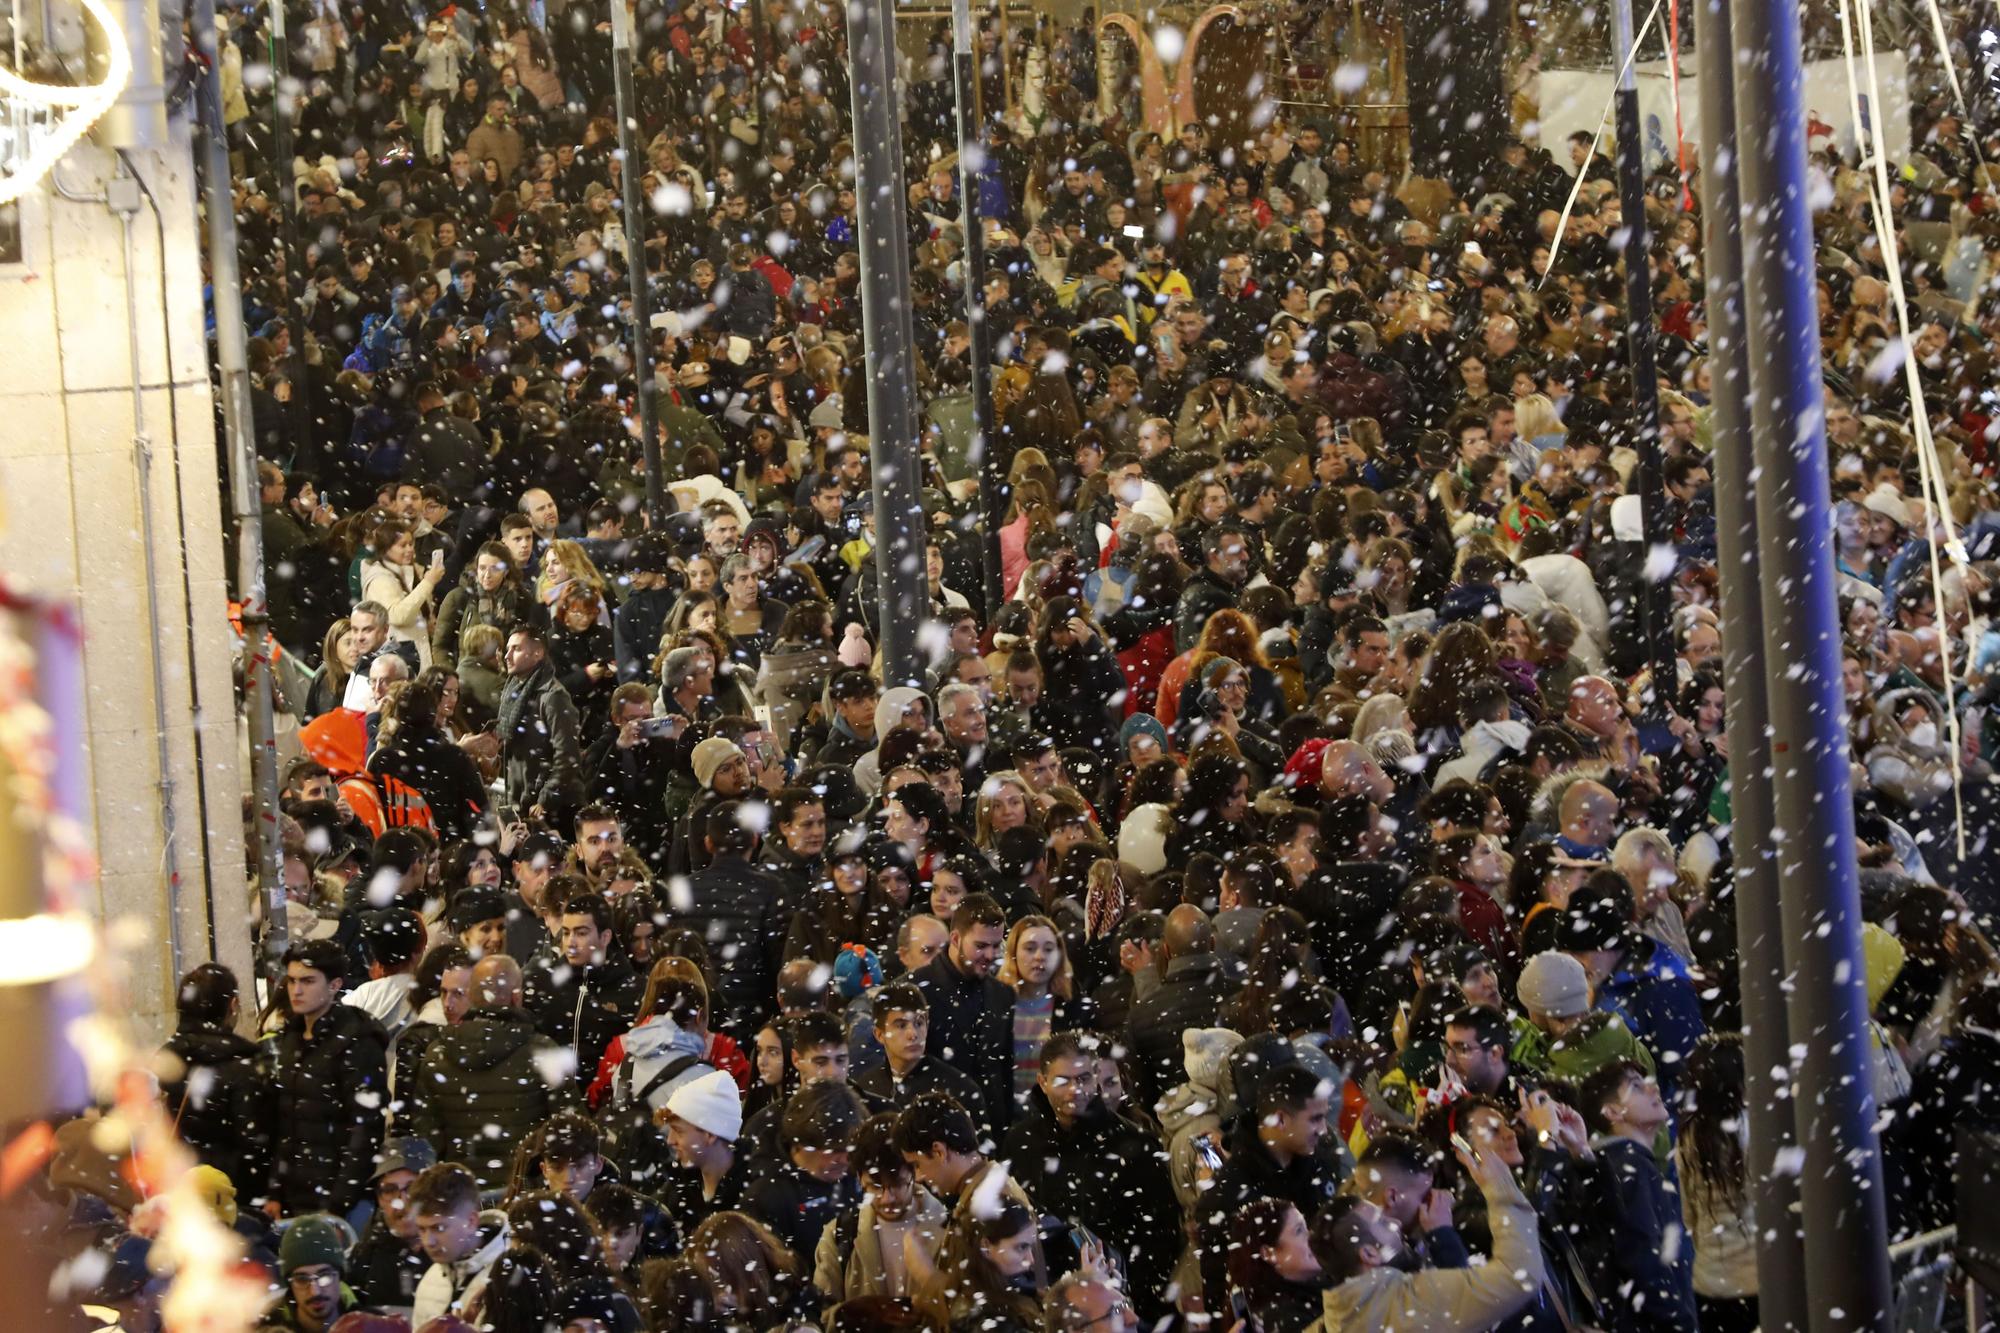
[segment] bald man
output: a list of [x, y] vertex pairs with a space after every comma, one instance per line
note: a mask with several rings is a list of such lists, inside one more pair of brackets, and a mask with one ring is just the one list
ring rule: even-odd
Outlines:
[[499, 1188], [507, 1184], [517, 1143], [562, 1105], [561, 1092], [573, 1074], [573, 1056], [538, 1031], [522, 1004], [523, 977], [519, 964], [505, 954], [482, 958], [472, 970], [472, 1009], [461, 1024], [442, 1030], [421, 1059], [416, 1088], [401, 1091], [413, 1105], [411, 1132], [434, 1144], [442, 1160], [460, 1162], [473, 1172], [483, 1189]]
[[1326, 804], [1353, 796], [1364, 797], [1378, 806], [1382, 827], [1393, 838], [1397, 855], [1418, 864], [1429, 861], [1423, 823], [1417, 816], [1418, 807], [1429, 791], [1429, 785], [1419, 771], [1392, 776], [1365, 746], [1344, 739], [1332, 742], [1323, 753], [1320, 789]]
[[1216, 951], [1213, 924], [1199, 907], [1183, 904], [1169, 912], [1161, 942], [1161, 985], [1134, 1006], [1126, 1029], [1140, 1086], [1137, 1090], [1141, 1105], [1150, 1106], [1167, 1090], [1186, 1081], [1182, 1035], [1187, 1029], [1216, 1027], [1222, 1006], [1238, 987]]
[[1565, 789], [1559, 808], [1560, 833], [1556, 842], [1567, 855], [1582, 860], [1605, 861], [1615, 834], [1620, 801], [1607, 786], [1592, 780], [1580, 778]]

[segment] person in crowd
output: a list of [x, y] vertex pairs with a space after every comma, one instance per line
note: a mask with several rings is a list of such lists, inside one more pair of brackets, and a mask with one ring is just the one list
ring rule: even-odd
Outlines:
[[[1701, 182], [1660, 175], [1684, 211], [1653, 210], [1657, 385], [1634, 381], [1621, 212], [1588, 143], [1550, 157], [1486, 114], [1405, 186], [1388, 143], [1338, 142], [1287, 103], [1272, 114], [1136, 135], [1139, 71], [1100, 59], [1095, 16], [1054, 17], [993, 40], [986, 104], [1036, 107], [1034, 134], [996, 128], [977, 202], [955, 198], [949, 61], [916, 61], [905, 86], [903, 188], [857, 200], [842, 146], [854, 143], [849, 34], [839, 6], [723, 7], [640, 23], [636, 158], [617, 152], [607, 48], [575, 12], [377, 7], [277, 28], [268, 6], [231, 18], [217, 49], [238, 183], [241, 284], [207, 295], [241, 304], [272, 612], [276, 705], [308, 757], [288, 774], [277, 811], [287, 909], [260, 1021], [236, 981], [194, 968], [178, 990], [161, 1100], [191, 1149], [267, 1223], [334, 1215], [362, 1228], [346, 1262], [306, 1265], [314, 1299], [276, 1298], [273, 1320], [312, 1322], [336, 1272], [368, 1306], [479, 1327], [620, 1327], [616, 1281], [655, 1291], [671, 1328], [827, 1318], [822, 1298], [907, 1301], [943, 1325], [1118, 1330], [1199, 1313], [1223, 1333], [1233, 1291], [1263, 1328], [1620, 1329], [1634, 1317], [1607, 1295], [1643, 1287], [1648, 1318], [1725, 1332], [1754, 1324], [1741, 1198], [1737, 868], [1752, 862], [1730, 839], [1729, 670], [1714, 609], [1741, 571], [1718, 560], [1710, 440], [1720, 396], [1696, 221]], [[1870, 1057], [1885, 1116], [1885, 1192], [1899, 1234], [1949, 1223], [1960, 1120], [1991, 1123], [2000, 956], [1992, 946], [2000, 499], [1988, 436], [1990, 344], [2000, 325], [1979, 153], [1999, 128], [1989, 107], [1962, 124], [1913, 96], [1912, 145], [1887, 200], [1830, 144], [1813, 253], [1856, 822], [1867, 887]], [[911, 224], [909, 387], [925, 413], [908, 514], [876, 531], [876, 487], [900, 466], [873, 444], [874, 301], [858, 255], [879, 205]], [[1910, 378], [1870, 371], [1894, 360], [1893, 258], [1870, 241], [1877, 219], [1916, 250]], [[1597, 1146], [1538, 1099], [1588, 1086], [1606, 1130]], [[967, 321], [967, 219], [987, 227], [985, 317]], [[542, 1252], [590, 1230], [579, 1208], [612, 1233], [609, 1262]], [[285, 40], [296, 89], [236, 75]], [[298, 161], [254, 129], [293, 95]], [[551, 1215], [481, 1216], [480, 1193], [508, 1188]], [[1663, 477], [1667, 537], [1648, 543], [1644, 478]], [[1001, 1201], [1061, 1220], [1030, 1246]], [[628, 184], [656, 204], [628, 232], [615, 202]], [[996, 492], [966, 460], [987, 420]], [[1631, 464], [1659, 402], [1656, 469]], [[1971, 218], [1939, 260], [1924, 229]], [[981, 552], [997, 543], [1005, 572], [990, 602]], [[1450, 1268], [1450, 1229], [1489, 1262]], [[580, 1110], [603, 1116], [590, 1152], [575, 1149]], [[1648, 625], [1676, 678], [1655, 682]]]

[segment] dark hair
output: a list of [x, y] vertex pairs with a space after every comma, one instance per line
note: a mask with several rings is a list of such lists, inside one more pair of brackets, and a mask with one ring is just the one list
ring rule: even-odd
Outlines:
[[521, 1195], [509, 1202], [505, 1209], [513, 1244], [538, 1250], [548, 1261], [560, 1287], [592, 1277], [609, 1277], [602, 1236], [586, 1211], [568, 1195], [538, 1189]]
[[1281, 1236], [1286, 1218], [1296, 1208], [1290, 1201], [1273, 1197], [1261, 1197], [1244, 1204], [1230, 1219], [1226, 1270], [1230, 1286], [1243, 1293], [1253, 1311], [1265, 1305], [1285, 1288], [1285, 1281], [1262, 1255], [1262, 1251], [1275, 1245]]
[[790, 1020], [791, 1049], [796, 1052], [827, 1046], [847, 1046], [848, 1036], [838, 1016], [816, 1008]]
[[1512, 1035], [1508, 1019], [1499, 1011], [1485, 1006], [1467, 1005], [1453, 1012], [1445, 1019], [1445, 1026], [1467, 1029], [1473, 1032], [1476, 1041], [1482, 1048], [1507, 1054], [1511, 1047]]
[[603, 1155], [603, 1135], [596, 1123], [575, 1111], [562, 1111], [546, 1121], [531, 1136], [535, 1158], [556, 1165], [571, 1165], [590, 1157]]
[[601, 933], [612, 931], [615, 919], [611, 903], [602, 895], [591, 891], [569, 896], [562, 904], [562, 915], [587, 915], [591, 917], [595, 930]]
[[843, 1081], [825, 1080], [803, 1088], [786, 1101], [780, 1128], [782, 1145], [787, 1152], [800, 1148], [834, 1151], [850, 1149], [867, 1114], [857, 1094]]
[[754, 848], [757, 834], [741, 820], [742, 803], [734, 800], [724, 800], [715, 804], [708, 814], [703, 831], [711, 846], [712, 855], [719, 856], [747, 857]]
[[947, 1093], [932, 1091], [919, 1094], [897, 1117], [895, 1132], [896, 1147], [902, 1153], [921, 1154], [928, 1152], [934, 1144], [941, 1144], [948, 1150], [959, 1155], [971, 1155], [978, 1151], [979, 1137], [971, 1116], [961, 1104]]
[[320, 972], [329, 982], [346, 980], [348, 961], [347, 952], [331, 938], [305, 940], [292, 945], [284, 956], [283, 962], [287, 967], [294, 964]]
[[959, 936], [980, 927], [1006, 930], [1008, 923], [1005, 911], [995, 899], [986, 893], [969, 893], [954, 911], [950, 924], [950, 932]]
[[586, 1213], [607, 1237], [624, 1232], [643, 1229], [648, 1205], [641, 1195], [624, 1185], [601, 1181], [593, 1187], [584, 1205]]
[[1684, 1153], [1682, 1188], [1699, 1188], [1712, 1206], [1739, 1207], [1746, 1189], [1747, 1165], [1738, 1128], [1747, 1113], [1743, 1041], [1740, 1033], [1709, 1033], [1698, 1040], [1689, 1055], [1679, 1085], [1682, 1106], [1679, 1124], [1679, 1144]]
[[872, 999], [872, 1015], [878, 1028], [885, 1024], [890, 1014], [900, 1012], [929, 1014], [929, 1005], [922, 989], [911, 981], [898, 981], [876, 989]]
[[1626, 1086], [1634, 1079], [1645, 1080], [1649, 1074], [1638, 1062], [1629, 1058], [1622, 1058], [1608, 1062], [1583, 1079], [1578, 1089], [1579, 1108], [1590, 1130], [1597, 1134], [1609, 1133], [1610, 1125], [1604, 1111], [1605, 1104], [1617, 1098]]
[[178, 1025], [183, 1030], [221, 1028], [226, 1021], [229, 1008], [239, 997], [239, 983], [233, 971], [222, 964], [211, 962], [194, 967], [181, 981], [176, 998]]
[[1366, 1201], [1356, 1194], [1339, 1194], [1329, 1201], [1310, 1222], [1310, 1246], [1326, 1277], [1333, 1284], [1343, 1283], [1361, 1274], [1366, 1269], [1360, 1258], [1361, 1247], [1370, 1242], [1365, 1213], [1361, 1211]]
[[1322, 1081], [1310, 1070], [1299, 1064], [1285, 1064], [1270, 1068], [1256, 1084], [1255, 1109], [1258, 1116], [1264, 1118], [1280, 1113], [1298, 1113], [1316, 1098], [1324, 1095]]
[[910, 1168], [896, 1142], [897, 1115], [891, 1113], [873, 1116], [861, 1125], [854, 1138], [850, 1161], [858, 1178], [873, 1174], [895, 1179], [909, 1175]]
[[469, 969], [475, 964], [468, 949], [455, 942], [438, 945], [428, 951], [418, 965], [409, 999], [413, 1008], [420, 1009], [441, 994], [443, 973], [459, 968]]
[[1372, 1138], [1357, 1159], [1356, 1172], [1371, 1168], [1396, 1171], [1413, 1176], [1435, 1176], [1441, 1155], [1437, 1149], [1413, 1132], [1402, 1130], [1389, 1130]]
[[469, 1209], [477, 1212], [480, 1200], [480, 1189], [477, 1179], [464, 1167], [455, 1163], [441, 1163], [423, 1171], [411, 1186], [408, 1204], [413, 1213], [440, 1214]]

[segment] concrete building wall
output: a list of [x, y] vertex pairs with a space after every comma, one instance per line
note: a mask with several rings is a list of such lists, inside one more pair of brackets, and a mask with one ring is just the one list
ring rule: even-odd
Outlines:
[[[21, 202], [22, 264], [0, 269], [0, 566], [33, 591], [68, 598], [78, 607], [85, 638], [82, 660], [89, 826], [102, 870], [90, 908], [109, 925], [136, 925], [129, 989], [140, 1040], [169, 1031], [176, 973], [215, 957], [247, 979], [251, 948], [240, 812], [242, 794], [222, 530], [224, 506], [207, 368], [193, 174], [185, 122], [176, 122], [167, 147], [128, 153], [159, 204], [159, 218], [143, 201], [132, 221], [134, 262], [129, 297], [120, 219], [103, 203], [65, 200], [48, 181]], [[114, 154], [87, 143], [71, 152], [58, 171], [66, 188], [99, 195], [117, 167]], [[137, 327], [143, 422], [152, 457], [149, 484], [140, 486], [128, 329]], [[179, 885], [169, 883], [162, 782], [170, 786]], [[151, 514], [156, 608], [147, 596], [145, 514]], [[163, 774], [156, 747], [163, 734], [169, 757]], [[155, 659], [164, 685], [155, 695]]]

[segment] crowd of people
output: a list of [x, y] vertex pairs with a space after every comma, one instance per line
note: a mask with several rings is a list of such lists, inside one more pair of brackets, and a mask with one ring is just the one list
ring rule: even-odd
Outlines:
[[[1646, 425], [1626, 357], [1620, 199], [1589, 143], [1521, 144], [1400, 191], [1328, 123], [1275, 115], [1228, 144], [1194, 123], [1165, 138], [1099, 112], [1091, 24], [981, 36], [993, 150], [972, 209], [959, 197], [943, 37], [905, 70], [906, 148], [929, 604], [884, 610], [878, 590], [842, 15], [832, 6], [638, 6], [637, 164], [615, 153], [607, 26], [582, 5], [294, 8], [298, 161], [273, 163], [250, 13], [220, 56], [235, 154], [279, 711], [298, 726], [283, 784], [284, 972], [255, 980], [208, 963], [183, 979], [161, 1094], [215, 1204], [271, 1275], [271, 1329], [535, 1330], [1493, 1330], [1748, 1333], [1759, 1317], [1750, 1210], [1713, 496], [1698, 181], [1650, 180], [1648, 266], [1660, 334], [1661, 527], [1646, 541], [1634, 473]], [[1992, 946], [1996, 488], [1988, 433], [2000, 239], [1981, 172], [2000, 144], [1919, 95], [1914, 153], [1893, 188], [1923, 403], [1912, 403], [1864, 178], [1828, 149], [1818, 259], [1874, 1075], [1892, 1227], [1910, 1235], [1954, 1218], [1954, 1126], [2000, 1105], [2000, 962]], [[102, 1255], [72, 1294], [154, 1329], [164, 1275], [147, 1266], [130, 1184], [79, 1131], [49, 1177], [71, 1237]], [[628, 294], [631, 265], [645, 269], [669, 518], [649, 522]], [[987, 607], [969, 348], [992, 351], [1001, 606]], [[1967, 562], [1934, 575], [1913, 412], [1928, 413]], [[887, 677], [878, 649], [885, 613], [922, 616], [923, 679]], [[974, 213], [989, 240], [983, 324], [964, 321], [962, 226]], [[1039, 80], [1040, 120], [1003, 113], [1006, 61]], [[645, 235], [624, 232], [623, 170], [644, 170]]]

